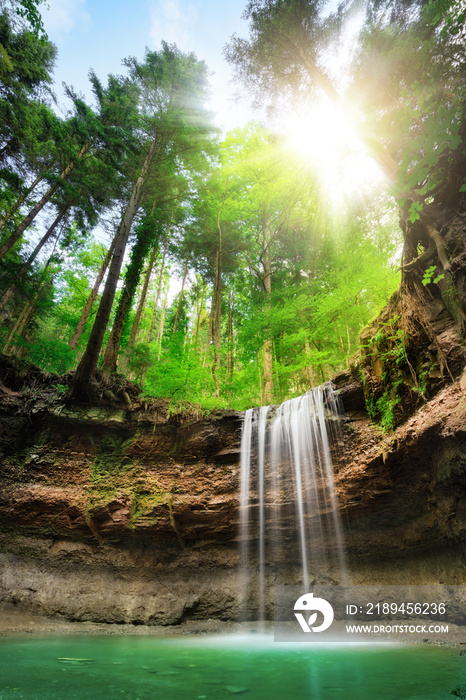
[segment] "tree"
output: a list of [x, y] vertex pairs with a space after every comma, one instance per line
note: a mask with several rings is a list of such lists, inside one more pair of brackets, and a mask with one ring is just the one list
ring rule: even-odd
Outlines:
[[[75, 113], [63, 126], [64, 137], [61, 133], [59, 172], [47, 171], [49, 186], [16, 228], [6, 239], [0, 247], [0, 258], [3, 258], [21, 237], [39, 213], [52, 199], [59, 190], [65, 188], [67, 182], [77, 168], [86, 169], [85, 158], [97, 155], [105, 162], [116, 158], [116, 152], [124, 161], [124, 151], [127, 145], [126, 131], [131, 129], [132, 115], [134, 114], [136, 94], [130, 81], [109, 77], [108, 84], [105, 90], [92, 71], [90, 75], [94, 93], [98, 101], [99, 109], [97, 114], [68, 87], [68, 95], [73, 101]], [[66, 166], [61, 165], [64, 161]]]
[[209, 130], [207, 116], [203, 105], [207, 88], [205, 63], [197, 60], [193, 54], [183, 54], [175, 47], [164, 43], [161, 52], [147, 52], [144, 63], [140, 64], [134, 59], [128, 59], [126, 63], [141, 92], [140, 121], [141, 161], [131, 194], [117, 232], [114, 252], [110, 266], [105, 287], [87, 347], [76, 372], [72, 393], [76, 397], [84, 397], [88, 394], [90, 381], [95, 373], [106, 327], [109, 319], [124, 256], [133, 221], [145, 200], [152, 173], [159, 175], [164, 168], [170, 168], [178, 161], [187, 168], [191, 156], [198, 153]]
[[[250, 40], [233, 37], [226, 51], [227, 59], [235, 64], [238, 76], [263, 99], [272, 95], [280, 103], [280, 94], [297, 99], [318, 87], [338, 106], [351, 113], [348, 105], [336, 90], [322, 66], [323, 50], [335, 34], [328, 31], [337, 29], [344, 16], [340, 11], [332, 17], [322, 20], [320, 0], [250, 0], [243, 15], [250, 20]], [[417, 110], [408, 110], [402, 123], [405, 139], [421, 130], [426, 134], [421, 140], [425, 146], [431, 144], [432, 135], [437, 146], [433, 161], [444, 154], [444, 139], [447, 145], [446, 160], [454, 160], [464, 180], [463, 137], [453, 125], [459, 112], [463, 115], [464, 73], [464, 42], [461, 36], [461, 12], [454, 13], [448, 3], [450, 23], [444, 21], [443, 13], [434, 21], [426, 21], [421, 13], [412, 10], [418, 3], [410, 3], [411, 11], [397, 14], [403, 20], [396, 25], [397, 15], [389, 11], [382, 17], [383, 33], [378, 32], [378, 26], [369, 26], [368, 36], [379, 36], [374, 42], [387, 58], [387, 47], [397, 57], [396, 36], [403, 35], [404, 56], [412, 56], [408, 49], [414, 47], [421, 58], [424, 75], [438, 72], [442, 78], [455, 76], [458, 88], [445, 102], [445, 91], [437, 91], [434, 100], [422, 100], [420, 119]], [[423, 195], [438, 197], [438, 192], [423, 193], [424, 178], [419, 178], [425, 152], [418, 147], [414, 161], [421, 168], [414, 172], [409, 169], [414, 157], [403, 160], [406, 150], [401, 155], [392, 139], [379, 138], [379, 131], [367, 129], [363, 114], [353, 119], [360, 137], [386, 174], [389, 182], [397, 185], [397, 193], [400, 200], [405, 240], [404, 265], [417, 266], [426, 263], [426, 256], [437, 265], [445, 280], [442, 297], [461, 328], [466, 317], [464, 290], [466, 286], [464, 268], [456, 266], [452, 274], [452, 257], [462, 253], [461, 243], [449, 247], [442, 226], [443, 214]], [[413, 105], [412, 99], [419, 101], [419, 89], [424, 83], [415, 75], [404, 72], [397, 83], [397, 91], [391, 98]], [[380, 85], [380, 67], [362, 48], [362, 55], [376, 82]], [[376, 102], [374, 114], [386, 111]], [[369, 7], [377, 8], [385, 4], [375, 0]], [[418, 256], [418, 245], [425, 251]], [[387, 41], [379, 44], [381, 36]]]
[[305, 173], [283, 148], [279, 138], [251, 123], [244, 129], [234, 131], [226, 140], [224, 147], [229, 154], [230, 162], [235, 162], [239, 177], [242, 181], [241, 191], [244, 198], [242, 202], [241, 223], [247, 243], [244, 247], [244, 254], [248, 267], [257, 279], [264, 322], [262, 329], [261, 363], [263, 375], [263, 385], [262, 398], [265, 403], [272, 404], [274, 394], [273, 383], [273, 336], [271, 325], [273, 279], [287, 257], [288, 242], [301, 230], [312, 231], [315, 208], [316, 191], [311, 173]]
[[38, 7], [46, 1], [44, 0], [8, 0], [14, 9], [15, 13], [29, 24], [34, 34], [44, 41], [47, 37], [44, 27], [42, 18]]
[[236, 164], [228, 162], [228, 149], [223, 141], [219, 149], [217, 167], [213, 168], [209, 178], [200, 186], [198, 197], [194, 203], [192, 213], [193, 219], [187, 231], [186, 245], [194, 255], [193, 263], [198, 271], [203, 273], [212, 283], [211, 305], [206, 347], [207, 354], [212, 349], [212, 365], [211, 370], [215, 388], [214, 395], [220, 397], [219, 371], [222, 337], [222, 309], [224, 277], [235, 269], [238, 262], [238, 255], [244, 243], [239, 222], [243, 205], [239, 192], [240, 180], [235, 170]]
[[[0, 64], [0, 162], [2, 166], [1, 176], [8, 188], [4, 191], [5, 213], [1, 218], [0, 226], [3, 227], [7, 220], [17, 211], [30, 193], [44, 177], [55, 156], [50, 151], [51, 135], [57, 130], [59, 122], [58, 118], [46, 103], [46, 98], [50, 96], [51, 75], [56, 57], [56, 48], [49, 42], [39, 39], [24, 28], [14, 29], [11, 16], [4, 11], [0, 15], [0, 50], [2, 57]], [[32, 184], [26, 185], [30, 169], [34, 174]]]

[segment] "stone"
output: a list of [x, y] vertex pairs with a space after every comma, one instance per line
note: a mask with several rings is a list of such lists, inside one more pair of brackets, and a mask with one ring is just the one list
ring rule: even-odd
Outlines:
[[248, 687], [237, 686], [233, 686], [229, 685], [224, 687], [226, 688], [225, 689], [232, 694], [239, 694], [247, 692], [249, 690]]

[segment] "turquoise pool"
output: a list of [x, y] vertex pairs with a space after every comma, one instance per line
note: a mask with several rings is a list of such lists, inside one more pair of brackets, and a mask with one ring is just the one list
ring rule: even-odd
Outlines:
[[130, 698], [134, 700], [218, 700], [235, 697], [258, 700], [448, 700], [453, 689], [466, 684], [466, 656], [460, 656], [458, 649], [426, 646], [322, 646], [298, 644], [275, 644], [270, 638], [252, 635], [223, 637], [197, 636], [164, 638], [132, 636], [0, 637], [0, 700], [69, 700], [74, 698], [82, 700]]

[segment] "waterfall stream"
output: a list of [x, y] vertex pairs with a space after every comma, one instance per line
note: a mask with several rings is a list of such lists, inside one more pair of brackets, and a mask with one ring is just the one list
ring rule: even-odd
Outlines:
[[243, 579], [243, 597], [249, 610], [256, 610], [260, 621], [266, 618], [268, 588], [279, 583], [303, 584], [306, 588], [316, 579], [332, 575], [344, 580], [346, 576], [344, 545], [334, 486], [329, 434], [337, 426], [338, 401], [331, 382], [311, 390], [301, 397], [289, 400], [277, 407], [270, 406], [246, 411], [243, 425], [241, 446], [240, 513], [240, 562]]

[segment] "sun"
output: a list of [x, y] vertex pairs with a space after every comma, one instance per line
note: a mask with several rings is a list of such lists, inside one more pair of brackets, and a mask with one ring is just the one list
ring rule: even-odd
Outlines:
[[375, 189], [381, 189], [386, 182], [379, 167], [359, 139], [348, 117], [324, 96], [308, 108], [297, 108], [294, 113], [287, 116], [284, 127], [289, 148], [307, 163], [311, 170], [316, 173], [324, 195], [336, 208], [351, 201], [367, 199]]

